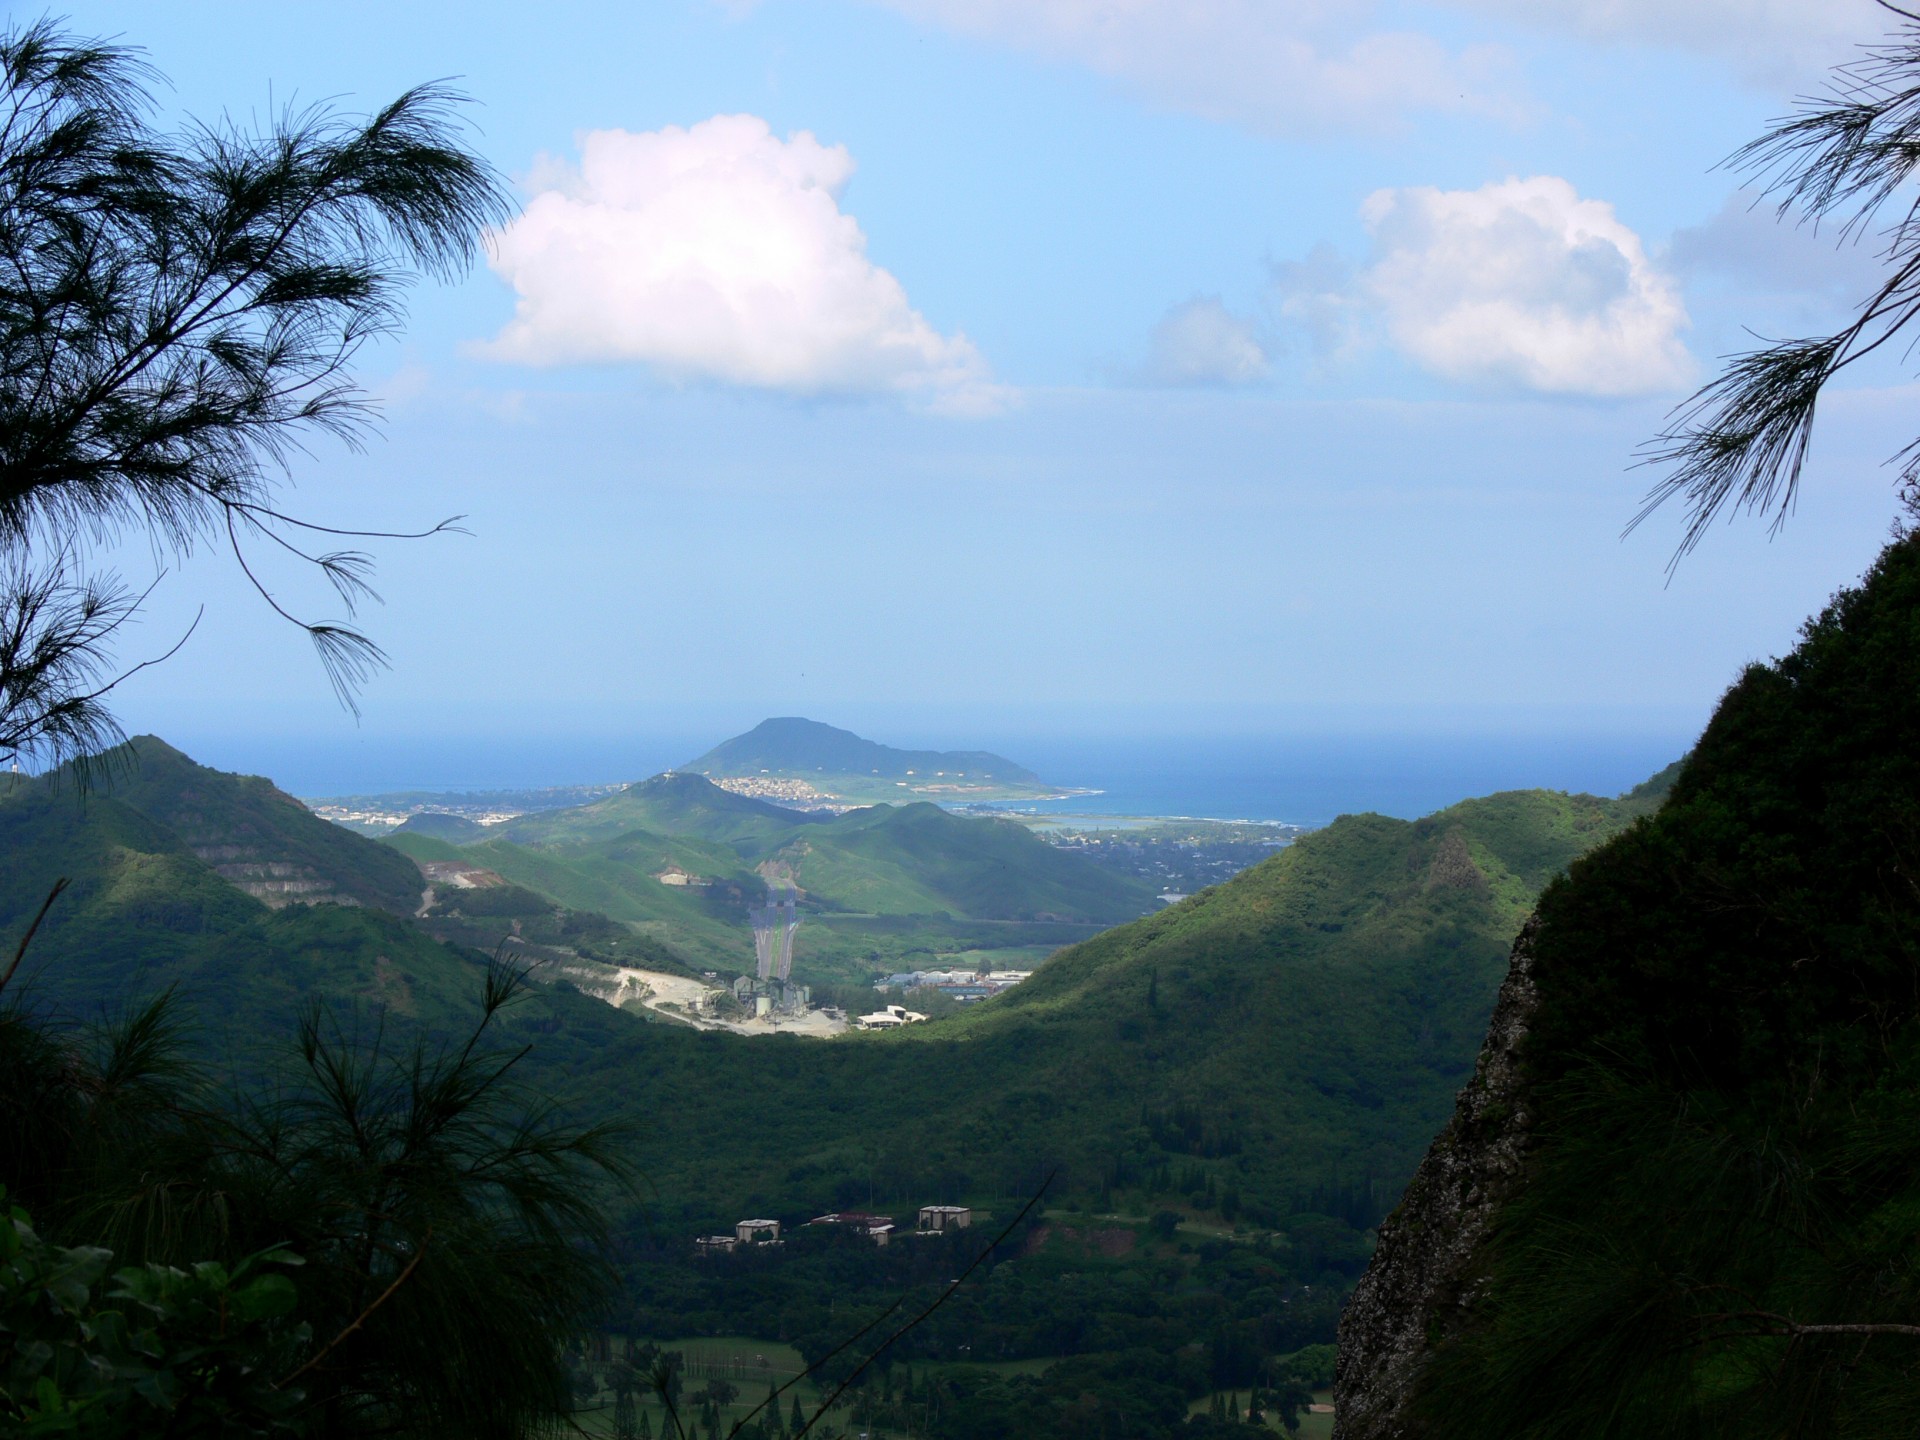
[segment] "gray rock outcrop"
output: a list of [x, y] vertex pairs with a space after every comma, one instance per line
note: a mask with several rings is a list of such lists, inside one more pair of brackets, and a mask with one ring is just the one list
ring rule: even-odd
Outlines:
[[1472, 1080], [1459, 1093], [1453, 1118], [1428, 1151], [1397, 1209], [1380, 1228], [1378, 1249], [1341, 1318], [1335, 1385], [1335, 1440], [1415, 1440], [1420, 1431], [1408, 1411], [1408, 1401], [1432, 1347], [1462, 1326], [1476, 1297], [1475, 1252], [1523, 1169], [1531, 1126], [1521, 1081], [1519, 1051], [1538, 999], [1532, 975], [1534, 922], [1530, 920], [1516, 941]]

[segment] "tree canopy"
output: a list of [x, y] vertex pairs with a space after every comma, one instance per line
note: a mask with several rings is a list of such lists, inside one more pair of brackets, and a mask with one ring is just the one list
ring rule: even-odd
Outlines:
[[[357, 604], [374, 597], [364, 551], [326, 547], [349, 532], [296, 518], [277, 506], [278, 482], [314, 435], [355, 442], [373, 417], [351, 368], [367, 342], [399, 325], [406, 282], [419, 275], [453, 277], [472, 263], [483, 228], [508, 210], [494, 170], [460, 143], [459, 95], [441, 84], [418, 85], [368, 117], [349, 117], [324, 107], [287, 111], [261, 130], [222, 120], [167, 133], [155, 127], [151, 68], [134, 50], [72, 38], [45, 21], [0, 35], [0, 606], [0, 758], [17, 753], [57, 761], [117, 737], [104, 697], [116, 682], [110, 643], [147, 597], [88, 563], [93, 549], [135, 536], [178, 555], [209, 541], [227, 546], [268, 605], [306, 632], [344, 703], [384, 656], [351, 622]], [[342, 622], [295, 616], [261, 585], [248, 547], [279, 549], [325, 574], [347, 614]]]
[[[1840, 373], [1895, 344], [1920, 316], [1920, 202], [1908, 186], [1920, 164], [1920, 15], [1878, 0], [1899, 21], [1893, 33], [1835, 72], [1825, 95], [1809, 98], [1729, 158], [1728, 165], [1757, 179], [1763, 193], [1804, 224], [1832, 224], [1842, 242], [1857, 239], [1879, 226], [1886, 277], [1842, 327], [1830, 334], [1783, 339], [1731, 358], [1722, 373], [1679, 408], [1670, 427], [1646, 448], [1646, 462], [1669, 468], [1632, 522], [1636, 526], [1669, 500], [1682, 499], [1689, 515], [1675, 562], [1695, 547], [1716, 518], [1732, 510], [1771, 516], [1776, 529], [1793, 510], [1808, 456], [1820, 392]], [[1920, 438], [1896, 455], [1898, 494], [1910, 513], [1920, 513]]]

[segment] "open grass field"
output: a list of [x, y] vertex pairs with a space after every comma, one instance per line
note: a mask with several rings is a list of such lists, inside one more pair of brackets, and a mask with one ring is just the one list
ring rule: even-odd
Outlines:
[[782, 1383], [804, 1369], [804, 1362], [797, 1350], [783, 1343], [742, 1336], [722, 1336], [664, 1339], [656, 1342], [663, 1350], [680, 1352], [686, 1357], [691, 1379], [703, 1379], [711, 1372], [740, 1383], [749, 1378], [774, 1375]]

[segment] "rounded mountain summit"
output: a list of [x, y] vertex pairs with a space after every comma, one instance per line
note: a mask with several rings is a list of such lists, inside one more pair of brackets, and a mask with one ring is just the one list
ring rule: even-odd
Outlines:
[[853, 804], [898, 801], [909, 796], [952, 802], [1039, 798], [1074, 793], [1046, 783], [1037, 773], [1003, 756], [983, 751], [901, 750], [824, 723], [796, 716], [766, 719], [750, 731], [723, 742], [680, 768], [739, 792], [789, 800], [817, 799]]

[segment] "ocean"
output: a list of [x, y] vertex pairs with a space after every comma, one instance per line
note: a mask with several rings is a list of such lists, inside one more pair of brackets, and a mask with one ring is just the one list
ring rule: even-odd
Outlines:
[[[1460, 800], [1505, 789], [1542, 787], [1609, 795], [1622, 793], [1681, 755], [1692, 736], [1676, 734], [1363, 734], [1222, 736], [1168, 736], [1086, 739], [1062, 735], [982, 736], [973, 744], [1005, 754], [1062, 786], [1101, 791], [1045, 808], [1089, 815], [1134, 815], [1275, 821], [1317, 827], [1344, 813], [1372, 811], [1413, 819]], [[269, 776], [282, 788], [306, 798], [413, 790], [465, 791], [626, 781], [657, 773], [703, 751], [712, 739], [699, 737], [375, 740], [363, 737], [304, 743], [287, 738], [182, 738], [179, 744], [203, 764]]]
[[1022, 747], [1016, 758], [1062, 786], [1097, 787], [1103, 792], [1045, 807], [1089, 815], [1143, 815], [1275, 821], [1318, 827], [1345, 813], [1377, 812], [1411, 820], [1464, 799], [1508, 789], [1539, 787], [1611, 795], [1622, 793], [1681, 756], [1688, 740], [1672, 737], [1461, 736], [1427, 737], [1364, 735], [1187, 740], [1133, 740], [1049, 745], [1038, 740]]

